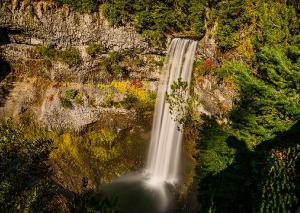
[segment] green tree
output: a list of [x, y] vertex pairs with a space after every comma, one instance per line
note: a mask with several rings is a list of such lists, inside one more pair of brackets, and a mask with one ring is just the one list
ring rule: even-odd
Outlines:
[[51, 172], [47, 163], [50, 151], [52, 150], [52, 141], [45, 139], [36, 139], [30, 140], [25, 138], [21, 128], [17, 127], [14, 127], [11, 120], [5, 122], [1, 122], [0, 127], [0, 200], [1, 210], [4, 212], [41, 212], [45, 211], [49, 208], [49, 204], [56, 193], [56, 188], [49, 179]]

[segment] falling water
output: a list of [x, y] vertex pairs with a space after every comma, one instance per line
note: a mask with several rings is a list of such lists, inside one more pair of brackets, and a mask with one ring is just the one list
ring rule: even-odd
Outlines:
[[[179, 130], [180, 124], [173, 120], [176, 115], [171, 116], [169, 106], [166, 100], [166, 93], [170, 93], [173, 82], [181, 79], [189, 84], [191, 79], [191, 73], [193, 65], [197, 42], [192, 40], [176, 38], [172, 40], [168, 52], [162, 75], [160, 82], [155, 109], [154, 116], [151, 139], [146, 168], [146, 173], [134, 173], [128, 174], [117, 179], [105, 187], [102, 185], [102, 192], [108, 197], [118, 195], [118, 206], [126, 213], [161, 213], [166, 211], [172, 198], [172, 189], [166, 183], [178, 183], [178, 172], [181, 150], [182, 132]], [[189, 96], [187, 93], [185, 99]]]
[[166, 182], [174, 184], [174, 183], [178, 182], [178, 171], [181, 153], [182, 133], [179, 128], [180, 124], [176, 122], [170, 114], [169, 105], [166, 100], [166, 93], [170, 93], [173, 82], [179, 79], [190, 84], [191, 76], [196, 48], [198, 42], [188, 39], [174, 38], [172, 41], [168, 50], [166, 61], [164, 65], [163, 72], [160, 82], [155, 108], [151, 139], [146, 168], [146, 172], [150, 175], [150, 181], [155, 183], [158, 182]]

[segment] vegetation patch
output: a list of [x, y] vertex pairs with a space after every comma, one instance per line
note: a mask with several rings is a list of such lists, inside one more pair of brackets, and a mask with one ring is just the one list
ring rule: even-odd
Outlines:
[[37, 45], [36, 50], [40, 56], [41, 57], [45, 60], [49, 62], [54, 61], [60, 61], [68, 64], [69, 65], [75, 65], [80, 63], [81, 62], [81, 58], [80, 53], [77, 49], [71, 48], [64, 50], [58, 50], [56, 49], [52, 46], [38, 46]]
[[[218, 8], [215, 15], [220, 18], [216, 36], [221, 47], [224, 52], [239, 45], [240, 35], [245, 33], [244, 28], [251, 18], [253, 30], [247, 35], [251, 41], [247, 48], [251, 60], [223, 60], [219, 66], [208, 67], [203, 62], [195, 67], [203, 74], [215, 74], [220, 82], [232, 85], [239, 94], [236, 98], [234, 107], [229, 114], [229, 124], [219, 124], [214, 117], [203, 117], [199, 119], [187, 119], [190, 123], [186, 126], [198, 131], [199, 136], [197, 141], [199, 153], [198, 158], [197, 176], [199, 183], [199, 199], [203, 206], [201, 210], [205, 212], [252, 212], [292, 212], [296, 211], [298, 201], [296, 189], [297, 185], [296, 170], [299, 156], [295, 153], [299, 148], [296, 135], [299, 130], [300, 96], [298, 91], [299, 71], [298, 39], [299, 27], [296, 23], [296, 8], [290, 3], [284, 3], [280, 1], [233, 1], [212, 2], [210, 6]], [[192, 126], [190, 121], [195, 121]], [[256, 7], [255, 12], [252, 5]]]
[[75, 0], [77, 1], [71, 0], [54, 0], [54, 1], [57, 5], [61, 6], [65, 4], [69, 6], [74, 10], [80, 12], [94, 12], [98, 10], [99, 2], [98, 0]]
[[144, 38], [153, 45], [164, 46], [166, 37], [166, 34], [180, 32], [186, 35], [195, 35], [201, 37], [204, 35], [204, 22], [205, 2], [204, 0], [198, 1], [199, 0], [163, 1], [154, 0], [146, 1], [120, 0], [106, 0], [102, 7], [103, 13], [104, 15], [112, 25], [118, 26], [127, 24], [129, 22], [133, 23], [133, 25], [138, 33], [141, 33]]
[[103, 44], [95, 43], [91, 43], [91, 45], [90, 43], [86, 49], [86, 51], [91, 57], [95, 58], [98, 54], [104, 53], [106, 50], [105, 46]]
[[60, 99], [60, 103], [62, 107], [68, 109], [72, 109], [73, 107], [72, 101], [66, 98], [62, 97], [58, 98]]
[[[3, 212], [18, 212], [20, 209], [33, 212], [44, 211], [63, 211], [63, 206], [68, 204], [64, 202], [63, 196], [58, 194], [59, 187], [49, 178], [52, 173], [47, 163], [50, 153], [53, 149], [52, 143], [53, 141], [43, 137], [40, 138], [36, 136], [32, 138], [27, 138], [22, 129], [21, 126], [14, 126], [11, 120], [0, 123], [0, 158], [1, 162], [0, 173], [0, 204]], [[60, 206], [54, 205], [58, 201], [62, 202]]]
[[132, 81], [113, 81], [109, 84], [98, 84], [98, 88], [102, 90], [104, 90], [111, 89], [116, 90], [123, 95], [124, 95], [124, 99], [118, 103], [114, 103], [113, 100], [113, 94], [115, 93], [111, 93], [111, 95], [107, 94], [108, 100], [107, 98], [106, 103], [110, 103], [110, 105], [117, 105], [124, 108], [129, 109], [135, 109], [141, 116], [145, 118], [150, 116], [152, 113], [154, 107], [156, 96], [154, 92], [147, 91], [144, 87], [143, 82], [136, 80]]
[[131, 49], [124, 49], [126, 50], [116, 51], [110, 52], [106, 58], [103, 61], [101, 65], [101, 69], [113, 75], [128, 77], [129, 71], [127, 68], [126, 64], [124, 63], [126, 58], [130, 57], [134, 57], [137, 55], [136, 54], [135, 50]]
[[211, 5], [212, 9], [212, 15], [211, 19], [218, 19], [218, 26], [216, 34], [216, 38], [220, 47], [224, 51], [232, 48], [236, 46], [239, 39], [239, 33], [242, 28], [246, 25], [250, 23], [250, 18], [249, 11], [247, 8], [247, 1], [241, 0], [232, 0], [228, 1], [212, 1]]
[[79, 93], [79, 91], [74, 89], [68, 89], [67, 91], [66, 89], [65, 96], [67, 99], [73, 99], [71, 100], [75, 99], [75, 98]]
[[[0, 204], [4, 213], [24, 211], [27, 212], [71, 212], [75, 211], [82, 212], [88, 212], [91, 210], [99, 212], [116, 212], [116, 203], [108, 201], [97, 203], [93, 200], [95, 186], [101, 181], [108, 181], [117, 176], [126, 172], [141, 163], [142, 157], [141, 150], [144, 149], [142, 141], [137, 135], [126, 132], [122, 132], [120, 143], [120, 137], [117, 132], [107, 129], [101, 129], [98, 131], [92, 131], [82, 134], [66, 132], [62, 134], [57, 132], [38, 128], [35, 124], [31, 123], [24, 125], [14, 125], [10, 119], [8, 122], [0, 121], [0, 155], [1, 165], [0, 169], [1, 173], [0, 186]], [[63, 186], [52, 179], [56, 175], [66, 180], [73, 179], [70, 181], [62, 182]], [[55, 163], [56, 169], [50, 168], [49, 162]], [[69, 191], [68, 197], [65, 194], [66, 186]], [[55, 170], [59, 167], [59, 171]]]

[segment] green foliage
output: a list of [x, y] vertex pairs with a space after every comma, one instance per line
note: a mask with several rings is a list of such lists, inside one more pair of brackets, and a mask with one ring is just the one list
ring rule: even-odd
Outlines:
[[235, 46], [238, 39], [238, 34], [241, 29], [250, 21], [249, 15], [247, 11], [246, 4], [247, 2], [243, 0], [230, 0], [226, 1], [218, 1], [218, 3], [215, 1], [210, 1], [210, 5], [211, 5], [213, 9], [214, 17], [219, 19], [216, 37], [220, 47], [224, 50], [227, 50]]
[[75, 99], [75, 98], [79, 93], [79, 91], [74, 89], [68, 89], [70, 90], [66, 90], [65, 95], [66, 98], [69, 99]]
[[79, 93], [75, 96], [74, 101], [77, 105], [78, 104], [82, 105], [84, 103], [83, 98], [83, 93], [81, 92], [77, 92]]
[[81, 57], [79, 52], [77, 49], [71, 48], [64, 50], [57, 50], [52, 46], [37, 46], [36, 49], [37, 53], [45, 60], [50, 61], [55, 60], [60, 61], [66, 63], [70, 65], [74, 65], [79, 63], [81, 61]]
[[56, 4], [60, 5], [60, 6], [65, 4], [70, 6], [73, 10], [80, 12], [93, 12], [97, 11], [99, 5], [99, 1], [97, 0], [75, 0], [77, 1], [71, 0], [54, 0]]
[[56, 56], [57, 52], [54, 48], [53, 46], [38, 46], [37, 45], [36, 50], [45, 60], [53, 60]]
[[187, 101], [188, 87], [188, 83], [181, 80], [183, 79], [179, 78], [178, 80], [173, 82], [171, 86], [171, 92], [166, 94], [166, 99], [169, 104], [169, 108], [171, 113], [176, 121], [182, 123], [184, 118], [185, 118], [187, 109]]
[[54, 192], [53, 186], [48, 179], [50, 172], [49, 167], [47, 164], [49, 154], [52, 149], [52, 141], [45, 139], [34, 139], [30, 140], [25, 138], [22, 129], [13, 126], [12, 122], [10, 120], [6, 122], [1, 122], [0, 127], [0, 159], [1, 163], [0, 170], [0, 204], [3, 212], [41, 212], [45, 209], [47, 204]]
[[133, 93], [130, 93], [126, 94], [126, 95], [123, 101], [123, 106], [124, 104], [125, 108], [129, 109], [133, 108], [137, 105], [138, 101], [138, 99]]
[[300, 97], [297, 91], [297, 85], [299, 81], [299, 74], [292, 62], [287, 56], [287, 51], [279, 46], [270, 46], [266, 45], [257, 52], [256, 57], [256, 62], [258, 66], [258, 75], [253, 75], [250, 70], [250, 67], [245, 64], [238, 62], [225, 62], [222, 67], [217, 70], [219, 78], [223, 80], [229, 79], [235, 81], [240, 87], [240, 100], [231, 113], [232, 126], [236, 129], [238, 138], [242, 138], [247, 141], [252, 145], [260, 143], [260, 141], [269, 139], [273, 137], [275, 132], [285, 130], [291, 126], [300, 116], [300, 104], [299, 106]]
[[66, 98], [62, 97], [58, 98], [60, 99], [60, 103], [62, 107], [68, 109], [72, 109], [73, 107], [72, 101]]
[[102, 44], [95, 43], [91, 43], [91, 45], [90, 43], [86, 49], [86, 52], [92, 57], [94, 58], [95, 57], [99, 54], [103, 53], [103, 51], [104, 53], [106, 49], [104, 45]]
[[112, 160], [118, 158], [121, 153], [120, 147], [117, 143], [117, 134], [114, 132], [106, 130], [101, 130], [98, 132], [95, 131], [89, 132], [86, 136], [88, 143], [84, 144], [87, 145], [91, 151], [93, 155], [104, 163], [109, 162]]
[[122, 211], [117, 207], [118, 201], [117, 197], [110, 198], [103, 198], [96, 195], [95, 195], [90, 198], [89, 199], [87, 203], [87, 209], [86, 207], [87, 213], [122, 213]]
[[[209, 71], [199, 64], [202, 73], [212, 72], [217, 75], [220, 82], [231, 83], [238, 94], [233, 107], [229, 115], [229, 122], [225, 124], [218, 124], [211, 119], [204, 118], [197, 145], [199, 150], [197, 172], [197, 176], [199, 183], [199, 199], [201, 203], [203, 212], [295, 212], [297, 207], [299, 194], [297, 190], [299, 187], [297, 175], [299, 166], [299, 147], [298, 143], [300, 107], [299, 80], [299, 37], [296, 32], [300, 29], [297, 23], [296, 8], [285, 2], [261, 0], [251, 2], [231, 1], [210, 1], [210, 7], [219, 8], [219, 12], [214, 14], [220, 17], [217, 38], [223, 52], [237, 46], [238, 36], [244, 25], [248, 24], [248, 13], [252, 12], [251, 19], [256, 21], [257, 30], [253, 30], [248, 37], [253, 49], [250, 53], [252, 59], [248, 61], [223, 61], [219, 67], [212, 67]], [[255, 11], [251, 7], [255, 4]]]
[[128, 91], [123, 101], [121, 102], [122, 106], [126, 108], [127, 109], [133, 109], [137, 110], [138, 113], [143, 114], [144, 112], [148, 112], [153, 110], [153, 108], [155, 101], [156, 96], [153, 93], [145, 94], [141, 91], [139, 95], [137, 91]]
[[81, 61], [81, 57], [79, 52], [78, 50], [73, 48], [68, 48], [70, 49], [67, 49], [63, 51], [59, 51], [57, 55], [57, 59], [70, 65], [74, 65], [79, 63]]
[[138, 59], [133, 62], [136, 66], [140, 67], [144, 67], [146, 64], [146, 62], [142, 59]]
[[113, 75], [113, 74], [117, 75], [128, 76], [128, 72], [129, 72], [127, 69], [122, 63], [126, 57], [133, 57], [135, 54], [135, 50], [131, 49], [126, 49], [124, 50], [118, 51], [114, 51], [110, 52], [108, 56], [104, 59], [101, 65], [101, 66], [104, 71], [109, 73]]
[[203, 129], [204, 136], [199, 144], [201, 147], [198, 157], [203, 162], [197, 168], [199, 176], [199, 198], [202, 204], [202, 212], [279, 212], [293, 212], [297, 209], [298, 195], [297, 189], [299, 186], [299, 182], [297, 176], [299, 165], [299, 147], [297, 140], [300, 125], [297, 123], [288, 130], [282, 133], [277, 133], [272, 140], [264, 141], [251, 151], [245, 141], [239, 140], [235, 136], [230, 136], [216, 125], [211, 125], [210, 119], [208, 129], [205, 125]]
[[59, 97], [61, 106], [64, 108], [68, 109], [72, 109], [74, 107], [73, 103], [79, 104], [82, 105], [83, 103], [83, 93], [75, 89], [69, 89], [67, 90], [66, 90], [64, 95]]
[[182, 32], [189, 35], [202, 37], [204, 33], [204, 23], [205, 1], [192, 0], [192, 1], [185, 0], [177, 1], [160, 1], [156, 0], [144, 1], [122, 0], [107, 0], [104, 4], [102, 8], [104, 16], [114, 25], [124, 25], [132, 21], [137, 32], [141, 33], [144, 38], [153, 45], [164, 46], [166, 37], [166, 34], [177, 32]]
[[123, 25], [121, 24], [126, 24], [129, 20], [130, 22], [130, 15], [133, 11], [133, 7], [131, 6], [135, 3], [134, 2], [133, 0], [129, 1], [117, 0], [109, 0], [111, 1], [106, 1], [102, 6], [102, 10], [104, 15], [110, 23], [111, 23], [116, 26]]
[[297, 166], [299, 166], [300, 148], [299, 144], [295, 145], [291, 147], [279, 150], [274, 150], [267, 160], [265, 168], [263, 172], [263, 184], [261, 202], [259, 208], [259, 212], [289, 212], [299, 200], [296, 191], [299, 186], [299, 183], [297, 179]]
[[200, 179], [204, 179], [210, 175], [214, 175], [220, 172], [228, 167], [233, 161], [235, 152], [234, 149], [230, 148], [226, 142], [226, 140], [230, 134], [226, 128], [218, 124], [214, 118], [206, 117], [203, 120], [203, 125], [199, 124], [201, 127], [201, 141], [198, 145], [198, 149], [201, 151], [198, 154], [198, 158], [201, 163], [198, 168], [199, 176]]
[[261, 23], [260, 24], [263, 30], [257, 30], [254, 38], [254, 42], [253, 42], [256, 47], [260, 47], [266, 44], [285, 44], [289, 41], [290, 33], [294, 33], [299, 27], [299, 21], [297, 21], [296, 8], [290, 6], [283, 2], [279, 1], [270, 2], [261, 0], [257, 2], [257, 7], [259, 8], [259, 12], [257, 15]]

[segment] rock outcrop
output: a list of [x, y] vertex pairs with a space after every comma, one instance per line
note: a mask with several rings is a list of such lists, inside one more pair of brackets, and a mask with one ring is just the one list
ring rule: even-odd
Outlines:
[[101, 41], [107, 48], [115, 50], [129, 48], [135, 48], [143, 51], [150, 50], [148, 44], [142, 40], [141, 36], [134, 31], [130, 26], [114, 28], [102, 17], [100, 13], [84, 14], [73, 12], [67, 7], [56, 8], [54, 4], [47, 1], [42, 2], [29, 3], [29, 1], [14, 1], [14, 4], [4, 4], [0, 10], [0, 27], [17, 31], [20, 32], [9, 36], [10, 41], [14, 43], [19, 43], [31, 45], [56, 45], [57, 47], [78, 46], [86, 45], [92, 42], [96, 42]]

